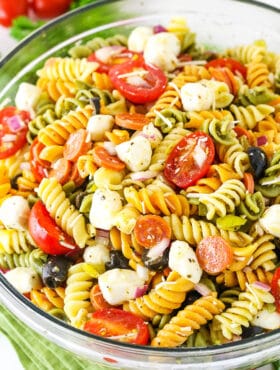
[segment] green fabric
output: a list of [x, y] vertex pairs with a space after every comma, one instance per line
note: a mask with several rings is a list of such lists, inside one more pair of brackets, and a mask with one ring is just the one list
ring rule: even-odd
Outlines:
[[2, 305], [0, 305], [0, 329], [4, 335], [8, 338], [16, 351], [23, 367], [27, 370], [108, 370], [109, 367], [90, 363], [90, 362], [80, 358], [77, 356], [49, 341], [28, 327]]

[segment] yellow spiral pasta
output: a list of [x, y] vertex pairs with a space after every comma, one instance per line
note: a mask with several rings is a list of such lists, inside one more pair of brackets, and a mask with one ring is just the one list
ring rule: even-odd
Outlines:
[[63, 96], [68, 97], [74, 97], [77, 91], [77, 87], [75, 83], [71, 81], [63, 81], [63, 80], [59, 78], [55, 80], [50, 80], [42, 77], [37, 80], [37, 81], [36, 85], [48, 94], [51, 99], [56, 102], [60, 99], [59, 98]]
[[233, 120], [233, 117], [231, 112], [227, 110], [204, 110], [202, 111], [192, 111], [188, 112], [189, 121], [185, 124], [185, 128], [194, 129], [200, 129], [202, 125], [205, 120], [211, 120], [215, 118], [215, 119], [222, 120], [224, 119]]
[[54, 57], [47, 60], [43, 68], [37, 71], [37, 75], [42, 78], [50, 80], [55, 80], [70, 81], [74, 82], [77, 80], [82, 81], [88, 83], [92, 83], [92, 75], [94, 71], [98, 68], [98, 63], [89, 61], [85, 58], [79, 59]]
[[[214, 164], [210, 166], [210, 171], [209, 169], [208, 176], [210, 176], [217, 177], [222, 183], [230, 179], [241, 179], [243, 176], [243, 171], [238, 171], [242, 173], [240, 174], [233, 170], [233, 167], [228, 163], [222, 163], [220, 164]], [[247, 162], [249, 165], [248, 157], [246, 157]], [[223, 149], [226, 149], [226, 146], [223, 146]], [[241, 166], [235, 166], [238, 168]], [[233, 161], [233, 165], [234, 167], [234, 163]]]
[[247, 64], [251, 62], [262, 62], [267, 52], [266, 45], [262, 42], [255, 42], [255, 43], [247, 45], [237, 46], [226, 51], [227, 56], [231, 57], [238, 60], [239, 61], [244, 64]]
[[178, 87], [179, 89], [183, 87], [186, 83], [192, 82], [196, 82], [205, 79], [210, 79], [211, 77], [210, 73], [209, 72], [206, 68], [202, 66], [192, 65], [185, 65], [183, 71], [184, 72], [179, 73], [172, 81], [172, 83]]
[[18, 177], [16, 182], [19, 190], [25, 192], [27, 192], [27, 196], [30, 192], [34, 192], [34, 190], [38, 185], [38, 183], [35, 178], [31, 171], [27, 170], [23, 170], [22, 173], [22, 175]]
[[157, 334], [155, 338], [152, 339], [151, 346], [160, 347], [176, 347], [182, 345], [195, 330], [199, 330], [201, 326], [212, 320], [215, 315], [220, 314], [224, 310], [225, 306], [223, 302], [215, 297], [208, 295], [210, 296], [201, 297], [192, 304], [187, 306], [182, 310], [181, 310], [174, 316], [171, 319]]
[[166, 280], [159, 284], [147, 294], [134, 300], [130, 300], [123, 305], [123, 309], [131, 312], [142, 317], [146, 320], [151, 320], [157, 313], [164, 314], [169, 314], [174, 310], [180, 307], [182, 303], [185, 299], [186, 295], [189, 291], [193, 289], [194, 285], [191, 281], [187, 279], [182, 277], [176, 272], [172, 271], [168, 276]]
[[219, 178], [215, 177], [206, 177], [208, 178], [203, 178], [197, 181], [196, 184], [197, 185], [190, 186], [186, 189], [186, 193], [202, 193], [204, 194], [211, 193], [217, 190], [221, 185], [222, 184]]
[[223, 162], [227, 164], [236, 172], [237, 176], [232, 176], [228, 178], [243, 178], [244, 173], [249, 169], [250, 165], [249, 157], [238, 140], [234, 139], [232, 145], [227, 145], [219, 144], [216, 146], [219, 159]]
[[168, 85], [165, 90], [152, 107], [151, 109], [146, 115], [149, 119], [154, 120], [156, 117], [156, 111], [160, 112], [161, 111], [167, 108], [171, 107], [177, 109], [182, 109], [182, 105], [178, 91], [173, 87], [170, 85]]
[[35, 244], [32, 238], [28, 232], [26, 231], [22, 231], [14, 229], [0, 229], [0, 253], [14, 254], [13, 253], [19, 254], [23, 252], [27, 252], [35, 248]]
[[263, 307], [264, 303], [273, 303], [274, 299], [272, 295], [268, 292], [262, 289], [258, 288], [253, 284], [247, 284], [246, 290], [239, 295], [238, 300], [234, 301], [231, 306], [222, 313], [215, 316], [214, 321], [214, 330], [221, 331], [224, 337], [229, 340], [233, 339], [233, 335], [242, 335], [242, 326], [248, 327], [249, 325], [257, 314]]
[[38, 188], [38, 195], [42, 200], [51, 216], [55, 219], [56, 222], [68, 235], [72, 236], [76, 243], [80, 248], [84, 248], [87, 242], [91, 237], [87, 226], [87, 222], [83, 214], [76, 210], [74, 206], [70, 202], [62, 188], [62, 187], [55, 178], [44, 178], [41, 182]]
[[126, 187], [124, 190], [124, 196], [126, 201], [130, 204], [134, 206], [140, 213], [145, 214], [160, 214], [169, 215], [173, 213], [179, 216], [184, 214], [188, 215], [190, 211], [189, 203], [185, 196], [172, 192], [168, 193], [162, 191], [158, 188], [151, 190], [148, 188], [143, 188], [138, 191], [133, 187]]
[[247, 66], [247, 82], [250, 88], [253, 88], [257, 86], [262, 86], [270, 88], [272, 87], [272, 83], [270, 80], [270, 72], [266, 63], [249, 63]]
[[219, 284], [223, 284], [227, 287], [234, 287], [239, 286], [243, 292], [246, 288], [246, 284], [251, 284], [257, 281], [259, 281], [265, 284], [270, 284], [273, 276], [273, 273], [270, 271], [266, 271], [261, 267], [259, 267], [255, 270], [248, 266], [243, 269], [238, 271], [234, 271], [226, 270], [220, 274], [216, 278], [216, 282]]
[[93, 72], [92, 77], [92, 85], [99, 89], [104, 90], [112, 91], [113, 90], [113, 86], [109, 77], [107, 73], [105, 73]]
[[0, 164], [0, 199], [6, 196], [9, 192], [11, 188], [11, 185], [10, 180], [8, 175], [8, 171], [5, 165], [4, 164]]
[[64, 303], [64, 310], [67, 317], [72, 325], [76, 327], [81, 328], [87, 319], [88, 313], [92, 311], [92, 306], [89, 299], [90, 295], [90, 291], [94, 283], [93, 277], [85, 271], [85, 263], [81, 262], [74, 265], [69, 268], [68, 273], [66, 284]]
[[196, 246], [200, 241], [206, 237], [214, 235], [218, 235], [222, 236], [225, 240], [229, 241], [233, 245], [247, 245], [251, 243], [253, 238], [250, 235], [240, 231], [230, 231], [219, 229], [213, 223], [202, 220], [198, 220], [194, 218], [190, 218], [186, 216], [179, 217], [173, 214], [170, 216], [165, 216], [164, 219], [168, 222], [171, 227], [172, 231], [172, 238], [175, 240], [183, 240], [194, 246]]
[[153, 171], [162, 171], [164, 167], [165, 162], [168, 156], [171, 151], [180, 140], [189, 133], [189, 131], [183, 128], [182, 125], [178, 124], [178, 126], [173, 128], [164, 138], [158, 146], [154, 151], [152, 156], [151, 163], [149, 169]]
[[253, 105], [248, 105], [247, 107], [239, 106], [233, 104], [231, 105], [230, 106], [230, 110], [235, 118], [238, 122], [238, 125], [247, 129], [252, 129], [256, 126], [258, 122], [262, 120], [267, 116], [274, 112], [275, 108], [266, 104], [260, 104], [255, 106]]
[[64, 287], [60, 287], [54, 288], [45, 287], [40, 290], [38, 290], [32, 289], [30, 293], [30, 299], [33, 304], [45, 311], [48, 312], [54, 308], [58, 308], [63, 309], [64, 305], [65, 289]]
[[77, 130], [82, 128], [86, 128], [88, 121], [91, 116], [93, 112], [93, 109], [90, 105], [84, 108], [76, 111], [72, 111], [68, 114], [64, 116], [60, 119], [40, 130], [38, 134], [38, 138], [40, 142], [47, 146], [54, 145], [64, 145], [71, 133], [75, 132]]

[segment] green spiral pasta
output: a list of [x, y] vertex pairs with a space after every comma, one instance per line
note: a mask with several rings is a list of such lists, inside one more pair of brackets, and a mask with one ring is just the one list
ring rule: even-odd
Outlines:
[[161, 132], [166, 133], [170, 132], [178, 123], [185, 123], [186, 121], [186, 113], [174, 108], [166, 108], [160, 111], [161, 112], [155, 111], [155, 113], [156, 117], [154, 121], [155, 126], [160, 127], [161, 131]]
[[244, 84], [245, 85], [241, 85], [238, 91], [238, 96], [236, 100], [237, 105], [241, 105], [245, 107], [249, 105], [254, 105], [265, 104], [277, 97], [277, 95], [272, 92], [273, 91], [267, 88], [268, 87], [261, 86], [257, 86], [253, 88], [249, 88], [249, 86]]
[[222, 144], [226, 146], [234, 144], [237, 141], [235, 140], [236, 136], [233, 130], [232, 129], [232, 121], [224, 119], [225, 120], [220, 120], [213, 118], [215, 119], [209, 120], [205, 120], [200, 128], [204, 131], [210, 134], [210, 135], [217, 143]]
[[41, 273], [42, 266], [44, 262], [46, 262], [47, 258], [47, 254], [46, 254], [41, 250], [36, 248], [32, 250], [25, 253], [21, 253], [19, 254], [15, 253], [11, 254], [5, 253], [0, 253], [0, 268], [5, 269], [12, 269], [16, 267], [32, 267], [36, 272]]
[[256, 192], [252, 194], [248, 193], [246, 194], [244, 200], [242, 200], [239, 206], [239, 213], [243, 215], [248, 219], [253, 221], [259, 219], [262, 215], [265, 209], [265, 203], [264, 198], [261, 193], [262, 192]]
[[[206, 207], [206, 219], [211, 220], [216, 216], [222, 217], [229, 213], [233, 213], [235, 209], [245, 197], [246, 189], [243, 183], [240, 180], [232, 179], [224, 182], [214, 193], [210, 194], [202, 194], [198, 196], [199, 203]], [[191, 194], [187, 194], [188, 198]]]

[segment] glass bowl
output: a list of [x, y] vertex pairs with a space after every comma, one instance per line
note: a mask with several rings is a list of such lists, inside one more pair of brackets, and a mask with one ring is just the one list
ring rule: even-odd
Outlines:
[[[108, 35], [129, 30], [138, 25], [146, 25], [167, 24], [171, 17], [178, 15], [186, 17], [189, 27], [197, 33], [197, 40], [202, 43], [220, 48], [224, 48], [252, 42], [257, 39], [265, 39], [270, 50], [280, 53], [280, 15], [277, 9], [259, 2], [226, 0], [175, 0], [171, 1], [153, 0], [122, 0], [118, 1], [100, 1], [68, 13], [47, 24], [22, 42], [0, 62], [0, 103], [6, 98], [14, 96], [20, 81], [34, 82], [34, 71], [40, 67], [46, 59], [53, 55], [59, 56], [66, 55], [66, 50], [83, 39], [89, 39], [96, 35]], [[118, 343], [80, 331], [41, 311], [15, 290], [0, 273], [0, 300], [18, 317], [28, 325], [55, 343], [95, 363], [108, 365], [113, 368], [134, 369], [213, 369], [249, 369], [280, 358], [280, 330], [278, 330], [249, 339], [214, 347], [189, 349], [185, 348], [168, 349], [144, 347]]]

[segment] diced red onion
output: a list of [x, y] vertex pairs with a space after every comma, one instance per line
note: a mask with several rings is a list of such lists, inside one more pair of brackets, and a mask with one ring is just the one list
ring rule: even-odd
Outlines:
[[257, 145], [260, 146], [264, 145], [266, 144], [268, 140], [267, 141], [267, 136], [264, 135], [257, 138]]
[[204, 284], [202, 283], [197, 283], [194, 287], [195, 290], [203, 296], [207, 296], [211, 294], [212, 291]]
[[141, 171], [135, 172], [130, 174], [131, 179], [135, 181], [143, 181], [156, 177], [159, 173], [158, 171], [154, 171], [148, 170], [146, 171]]
[[146, 284], [141, 287], [137, 287], [135, 291], [134, 299], [135, 299], [144, 295], [146, 292], [148, 288], [148, 285]]
[[108, 63], [110, 59], [111, 58], [121, 53], [125, 48], [124, 46], [116, 45], [114, 46], [106, 46], [97, 50], [95, 53], [97, 59], [104, 63]]
[[5, 134], [1, 139], [2, 142], [6, 142], [6, 143], [15, 141], [17, 137], [16, 135], [12, 134]]
[[31, 170], [31, 166], [29, 162], [22, 162], [20, 165], [20, 169], [23, 170], [29, 171]]
[[151, 259], [155, 259], [163, 255], [163, 254], [165, 250], [169, 245], [170, 244], [170, 240], [166, 238], [164, 239], [151, 248], [147, 254], [147, 257]]
[[153, 33], [157, 34], [155, 33], [167, 32], [167, 30], [164, 26], [160, 25], [155, 25], [153, 28]]
[[11, 117], [10, 116], [7, 120], [7, 123], [11, 132], [16, 132], [20, 131], [26, 126], [25, 124], [20, 117], [21, 116], [16, 115]]
[[109, 243], [110, 231], [108, 230], [100, 229], [96, 229], [96, 235], [95, 240], [97, 244], [108, 245]]
[[255, 281], [252, 285], [256, 287], [257, 288], [261, 289], [267, 292], [271, 290], [271, 287], [269, 285], [259, 281]]
[[104, 141], [103, 146], [104, 144], [104, 147], [109, 154], [112, 155], [116, 155], [117, 153], [115, 148], [115, 144], [111, 143], [113, 142], [108, 141]]

